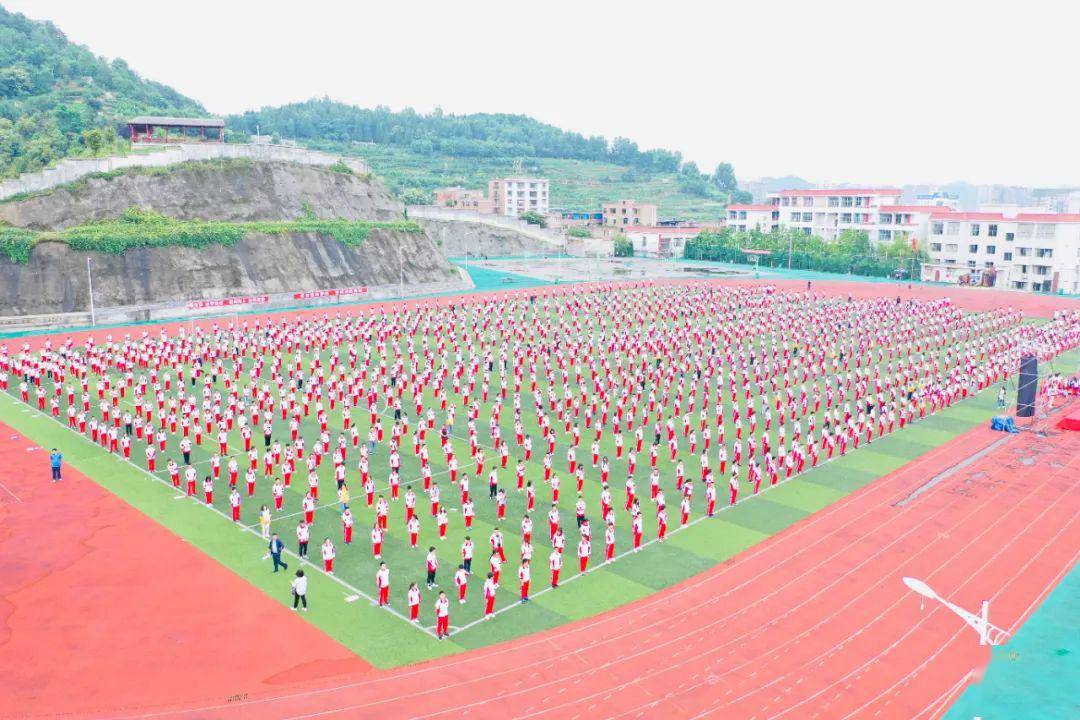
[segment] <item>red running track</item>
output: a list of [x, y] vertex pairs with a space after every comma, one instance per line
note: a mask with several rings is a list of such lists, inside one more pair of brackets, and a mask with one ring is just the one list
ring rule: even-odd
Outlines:
[[[1045, 440], [1026, 435], [1005, 436], [977, 428], [723, 564], [670, 589], [614, 611], [518, 641], [396, 671], [369, 673], [345, 683], [304, 685], [231, 704], [218, 703], [129, 716], [314, 717], [638, 718], [643, 717], [804, 718], [926, 718], [940, 716], [953, 696], [990, 657], [973, 632], [940, 605], [926, 606], [900, 582], [905, 574], [924, 579], [942, 596], [972, 610], [989, 598], [992, 622], [1012, 632], [1077, 560], [1080, 535], [1080, 433], [1062, 433]], [[986, 452], [901, 506], [915, 489], [977, 451]]]

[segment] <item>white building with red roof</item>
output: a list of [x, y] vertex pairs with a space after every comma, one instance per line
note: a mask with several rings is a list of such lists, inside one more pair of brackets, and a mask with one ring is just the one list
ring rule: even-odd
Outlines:
[[969, 281], [1009, 289], [1080, 294], [1080, 214], [1020, 212], [1012, 215], [1000, 212], [956, 212], [936, 207], [930, 218], [927, 248], [932, 260], [922, 266], [922, 279], [931, 281], [956, 282]]

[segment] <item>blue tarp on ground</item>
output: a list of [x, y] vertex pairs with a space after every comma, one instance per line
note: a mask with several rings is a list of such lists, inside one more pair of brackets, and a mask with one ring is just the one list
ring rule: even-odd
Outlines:
[[1013, 433], [1019, 432], [1012, 417], [1004, 416], [996, 416], [992, 418], [991, 425], [991, 430]]

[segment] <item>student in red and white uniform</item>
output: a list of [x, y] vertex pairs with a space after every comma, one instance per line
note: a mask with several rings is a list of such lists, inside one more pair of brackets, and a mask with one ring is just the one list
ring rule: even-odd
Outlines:
[[449, 601], [444, 592], [440, 591], [435, 604], [436, 626], [436, 635], [437, 639], [442, 639], [449, 636]]
[[346, 507], [341, 516], [343, 529], [343, 540], [345, 545], [350, 545], [352, 541], [352, 537], [355, 519], [350, 509]]
[[553, 549], [549, 557], [549, 565], [551, 572], [551, 587], [554, 589], [558, 587], [559, 576], [562, 566], [562, 554]]
[[279, 511], [282, 510], [285, 487], [280, 479], [276, 479], [272, 487], [272, 492], [274, 499], [275, 509]]
[[381, 550], [384, 536], [384, 532], [376, 521], [373, 525], [371, 533], [371, 537], [373, 557], [376, 559], [381, 559]]
[[407, 604], [409, 608], [409, 620], [414, 623], [419, 623], [419, 610], [422, 597], [417, 584], [415, 582], [410, 584], [407, 594]]
[[484, 619], [487, 620], [493, 619], [494, 615], [494, 606], [498, 587], [498, 583], [494, 578], [492, 573], [488, 573], [487, 578], [484, 584], [484, 596], [485, 600]]
[[[390, 572], [385, 562], [381, 562], [376, 573], [376, 584], [378, 595], [377, 606], [381, 607], [389, 605], [390, 580]], [[411, 587], [415, 588], [415, 584]]]
[[453, 579], [458, 592], [459, 603], [464, 604], [467, 598], [467, 594], [469, 573], [463, 566], [459, 566], [455, 572]]
[[310, 525], [314, 523], [314, 512], [316, 507], [314, 499], [310, 493], [305, 495], [302, 501], [302, 509], [304, 513], [305, 522]]
[[635, 553], [639, 552], [642, 543], [643, 529], [643, 516], [640, 511], [635, 513], [632, 519], [633, 549]]
[[240, 495], [234, 488], [229, 495], [229, 501], [231, 509], [231, 514], [233, 522], [239, 522], [240, 518], [240, 510], [241, 500]]
[[591, 543], [588, 539], [582, 538], [579, 542], [577, 551], [579, 560], [579, 570], [581, 574], [587, 573], [587, 569], [590, 553], [591, 555]]
[[333, 575], [333, 565], [336, 554], [335, 548], [330, 538], [326, 538], [321, 548], [321, 552], [324, 563], [324, 569], [328, 574]]
[[213, 494], [214, 486], [212, 478], [208, 475], [204, 477], [203, 486], [205, 502], [208, 505], [212, 504], [213, 500]]
[[420, 522], [417, 516], [413, 515], [406, 523], [406, 529], [409, 536], [410, 547], [415, 550], [418, 545], [418, 537], [420, 529]]
[[615, 554], [616, 533], [614, 524], [609, 522], [606, 526], [605, 531], [605, 564], [613, 562]]
[[523, 604], [529, 601], [529, 588], [531, 580], [531, 576], [530, 561], [527, 559], [523, 559], [518, 572], [520, 591], [520, 602]]

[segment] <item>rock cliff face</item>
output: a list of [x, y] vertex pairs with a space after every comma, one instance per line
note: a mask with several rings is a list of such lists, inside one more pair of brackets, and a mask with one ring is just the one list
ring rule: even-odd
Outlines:
[[[374, 229], [360, 247], [348, 247], [331, 237], [309, 234], [249, 235], [233, 246], [134, 248], [120, 255], [79, 252], [60, 242], [39, 242], [27, 264], [17, 264], [0, 257], [0, 315], [42, 314], [84, 310], [88, 304], [86, 257], [93, 259], [95, 300], [99, 308], [360, 285], [395, 285], [403, 278], [405, 285], [421, 285], [458, 279], [457, 273], [428, 234]], [[401, 207], [377, 180], [298, 164], [237, 162], [176, 165], [165, 171], [133, 172], [108, 179], [94, 179], [41, 196], [0, 203], [0, 219], [10, 225], [45, 230], [61, 229], [90, 220], [116, 217], [133, 205], [178, 218], [238, 221], [295, 219], [310, 211], [320, 218], [401, 220]]]

